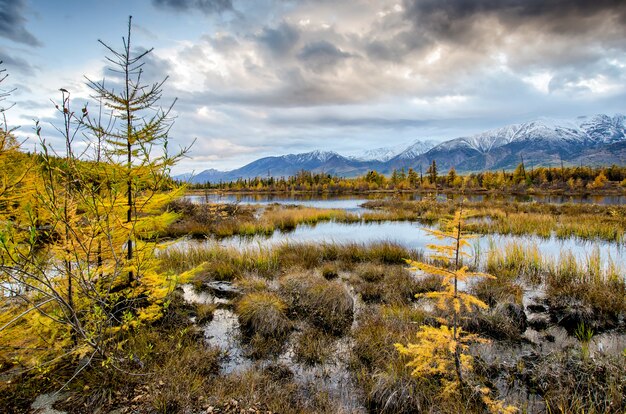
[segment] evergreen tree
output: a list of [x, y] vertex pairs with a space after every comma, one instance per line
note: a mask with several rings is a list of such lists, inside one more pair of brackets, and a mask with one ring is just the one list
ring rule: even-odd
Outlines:
[[427, 171], [431, 184], [436, 185], [437, 183], [438, 172], [436, 162], [433, 158], [432, 162]]

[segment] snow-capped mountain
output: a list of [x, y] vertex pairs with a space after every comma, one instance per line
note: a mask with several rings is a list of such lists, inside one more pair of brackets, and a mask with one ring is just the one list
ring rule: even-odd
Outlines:
[[417, 140], [410, 144], [405, 143], [391, 147], [383, 147], [364, 151], [358, 155], [348, 157], [354, 160], [361, 161], [376, 161], [387, 162], [395, 157], [408, 158], [414, 158], [426, 152], [435, 146], [437, 142], [430, 140]]
[[384, 162], [394, 157], [406, 149], [409, 144], [405, 143], [391, 147], [383, 147], [372, 149], [366, 150], [356, 155], [351, 156], [348, 158], [358, 161], [380, 161]]
[[[393, 169], [425, 169], [435, 160], [441, 172], [453, 167], [460, 172], [481, 171], [491, 169], [513, 169], [522, 159], [529, 165], [558, 165], [562, 162], [571, 165], [595, 165], [626, 164], [626, 116], [618, 114], [611, 116], [601, 114], [565, 120], [542, 118], [528, 122], [510, 125], [465, 137], [456, 138], [436, 145], [431, 141], [418, 141], [399, 151], [394, 147], [369, 150], [356, 157], [345, 157], [333, 151], [314, 151], [306, 153], [262, 158], [236, 170], [225, 172], [207, 170], [191, 178], [191, 182], [216, 182], [271, 175], [275, 177], [295, 175], [300, 170], [329, 173], [347, 177], [361, 175], [373, 169], [389, 175]], [[187, 179], [179, 175], [178, 179]]]
[[469, 137], [461, 137], [442, 143], [435, 148], [440, 151], [464, 148], [472, 149], [484, 154], [488, 153], [492, 150], [514, 142], [550, 141], [570, 144], [585, 145], [606, 144], [623, 140], [625, 135], [625, 117], [619, 114], [612, 117], [605, 115], [597, 115], [590, 117], [579, 117], [574, 120], [562, 120], [543, 118], [529, 122], [511, 125], [477, 134]]
[[430, 140], [421, 141], [417, 139], [415, 142], [396, 155], [400, 159], [412, 159], [417, 157], [427, 152], [435, 146], [437, 142]]
[[298, 154], [293, 154], [285, 155], [284, 158], [286, 161], [299, 164], [304, 163], [318, 162], [323, 163], [329, 160], [334, 157], [341, 157], [339, 154], [333, 151], [326, 151], [316, 150], [311, 152]]

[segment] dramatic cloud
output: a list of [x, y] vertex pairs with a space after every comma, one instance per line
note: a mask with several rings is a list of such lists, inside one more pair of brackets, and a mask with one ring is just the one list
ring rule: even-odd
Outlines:
[[233, 8], [231, 0], [152, 0], [153, 4], [158, 7], [171, 9], [179, 12], [198, 10], [206, 14], [220, 13], [234, 9]]
[[[196, 145], [181, 169], [234, 168], [262, 156], [321, 149], [349, 152], [423, 139], [447, 139], [542, 116], [567, 117], [604, 112], [624, 112], [626, 99], [626, 2], [614, 0], [581, 1], [499, 0], [283, 0], [232, 1], [228, 0], [153, 0], [145, 6], [182, 13], [144, 13], [148, 18], [134, 12], [143, 30], [137, 32], [138, 45], [156, 48], [144, 66], [146, 83], [170, 76], [164, 88], [164, 106], [178, 98], [175, 108], [178, 118], [171, 135], [184, 145], [196, 137]], [[41, 76], [49, 62], [31, 62], [30, 55], [9, 48], [13, 67], [38, 80], [23, 85], [55, 84]], [[24, 1], [9, 2], [17, 27], [24, 27]], [[116, 81], [115, 75], [104, 71], [102, 60], [89, 64], [89, 73]], [[104, 36], [95, 32], [81, 35], [92, 40]], [[48, 43], [50, 36], [32, 31]]]
[[25, 9], [25, 0], [0, 0], [0, 37], [5, 37], [15, 42], [25, 44], [31, 46], [40, 46], [41, 44], [25, 27], [26, 20], [23, 16]]

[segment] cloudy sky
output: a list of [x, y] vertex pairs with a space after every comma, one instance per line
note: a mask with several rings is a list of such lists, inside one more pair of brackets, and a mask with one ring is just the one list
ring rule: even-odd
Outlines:
[[427, 139], [444, 140], [542, 116], [564, 118], [590, 114], [626, 112], [626, 2], [618, 0], [155, 0], [0, 0], [0, 59], [10, 75], [1, 88], [17, 88], [9, 100], [16, 105], [7, 113], [10, 125], [18, 125], [20, 137], [32, 136], [33, 119], [40, 119], [45, 133], [54, 141], [54, 107], [51, 101], [59, 99], [59, 88], [65, 88], [78, 100], [89, 97], [84, 75], [96, 80], [113, 76], [106, 71], [106, 51], [97, 39], [119, 48], [129, 15], [133, 15], [133, 43], [138, 49], [155, 48], [145, 67], [149, 80], [169, 75], [162, 104], [166, 106], [176, 97], [176, 122], [170, 133], [174, 142], [183, 145], [197, 139], [189, 157], [174, 172], [235, 168], [260, 157], [320, 149], [352, 154], [368, 149]]

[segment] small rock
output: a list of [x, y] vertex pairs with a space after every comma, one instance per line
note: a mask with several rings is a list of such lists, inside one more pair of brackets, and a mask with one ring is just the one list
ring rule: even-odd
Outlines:
[[527, 305], [526, 309], [531, 313], [540, 313], [547, 312], [547, 310], [548, 310], [546, 306], [542, 304], [534, 303], [535, 304], [531, 304]]
[[204, 284], [203, 287], [204, 289], [212, 291], [215, 297], [225, 299], [230, 299], [242, 294], [241, 290], [234, 285], [230, 282], [224, 281], [212, 281]]
[[550, 318], [548, 314], [544, 313], [537, 313], [529, 316], [527, 320], [528, 326], [538, 331], [545, 330], [549, 326], [550, 322]]
[[31, 405], [31, 409], [33, 409], [35, 414], [67, 414], [66, 412], [57, 410], [53, 408], [54, 403], [63, 398], [65, 394], [55, 393], [50, 393], [48, 394], [43, 394], [39, 395]]

